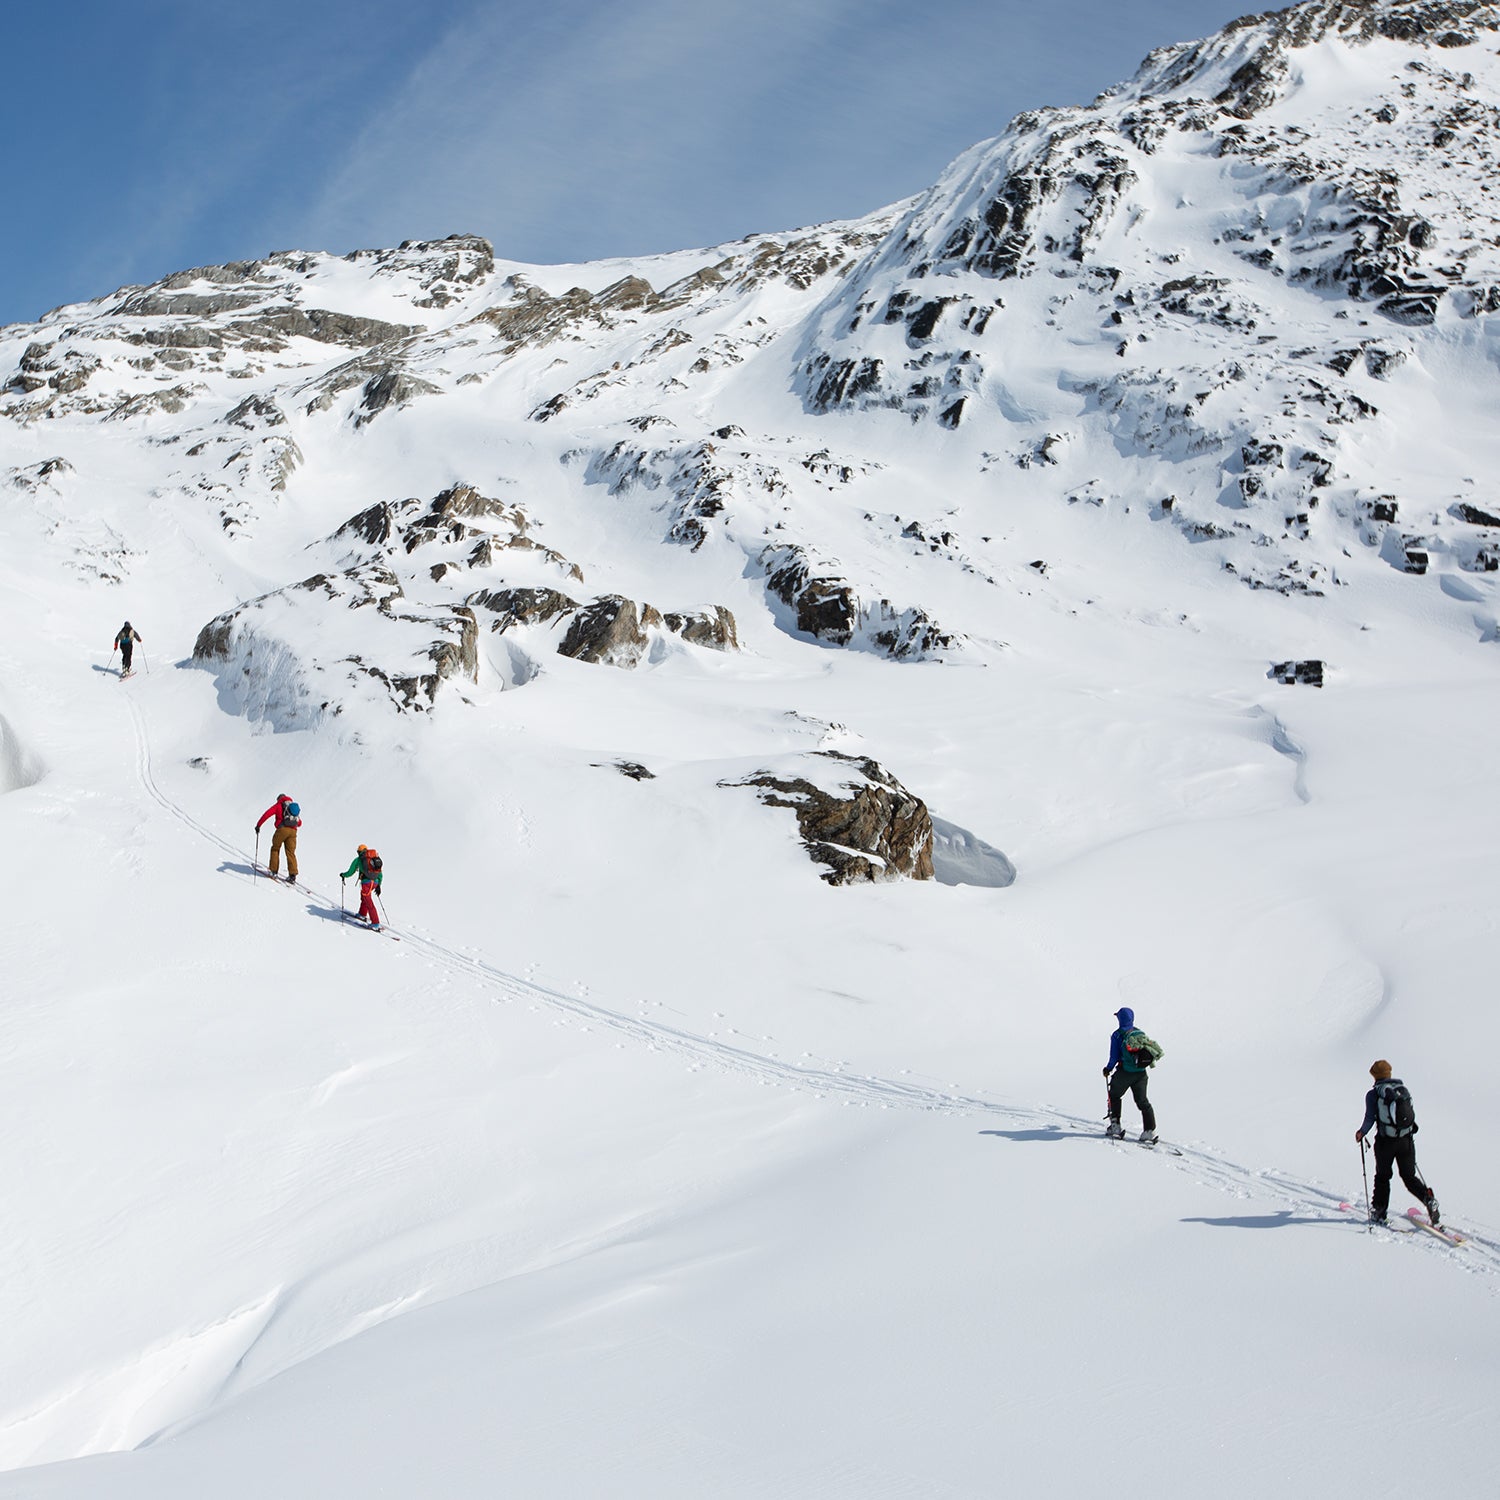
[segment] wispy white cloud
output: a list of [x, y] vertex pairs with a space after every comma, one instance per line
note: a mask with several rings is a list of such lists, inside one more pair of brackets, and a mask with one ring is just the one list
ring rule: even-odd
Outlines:
[[305, 239], [349, 246], [472, 229], [493, 237], [501, 253], [523, 259], [563, 260], [684, 248], [766, 229], [867, 212], [924, 187], [961, 149], [998, 132], [1017, 109], [1083, 101], [1127, 74], [1150, 46], [1207, 32], [1237, 13], [1236, 0], [1156, 0], [1124, 8], [1109, 0], [952, 0], [940, 7], [912, 7], [907, 0], [560, 0], [551, 6], [480, 0], [438, 35], [389, 97], [377, 101], [337, 157], [303, 222]]
[[716, 179], [713, 162], [757, 149], [753, 136], [766, 134], [764, 99], [816, 55], [825, 57], [838, 32], [871, 6], [858, 0], [717, 0], [644, 0], [632, 5], [576, 3], [553, 7], [537, 20], [518, 21], [511, 7], [481, 6], [435, 41], [393, 98], [381, 105], [352, 143], [308, 218], [337, 240], [383, 241], [402, 226], [411, 235], [480, 226], [518, 245], [554, 238], [560, 225], [577, 231], [587, 253], [598, 254], [605, 238], [616, 238], [621, 250], [676, 247], [659, 241], [670, 220], [691, 221], [693, 204], [721, 194], [743, 175], [741, 162], [726, 160]]

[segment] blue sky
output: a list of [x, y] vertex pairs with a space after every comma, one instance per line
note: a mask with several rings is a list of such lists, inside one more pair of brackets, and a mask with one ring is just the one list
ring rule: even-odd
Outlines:
[[0, 250], [0, 323], [34, 319], [47, 309], [192, 266], [295, 248], [341, 251], [463, 231], [483, 233], [510, 259], [558, 262], [679, 249], [869, 212], [927, 186], [959, 151], [1000, 131], [1021, 108], [1082, 102], [1130, 74], [1151, 47], [1208, 34], [1246, 8], [1229, 0], [927, 0], [315, 0], [76, 0], [45, 6], [13, 2], [0, 7], [6, 109], [0, 132], [8, 226]]

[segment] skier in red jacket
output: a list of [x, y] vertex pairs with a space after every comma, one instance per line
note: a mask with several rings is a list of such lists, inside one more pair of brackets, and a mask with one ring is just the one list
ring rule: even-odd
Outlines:
[[264, 822], [274, 819], [274, 828], [269, 857], [269, 872], [273, 879], [278, 877], [281, 849], [286, 849], [288, 873], [286, 878], [289, 883], [295, 882], [298, 875], [298, 865], [296, 853], [297, 830], [301, 827], [300, 806], [287, 794], [281, 794], [273, 805], [263, 813], [255, 826], [257, 836]]

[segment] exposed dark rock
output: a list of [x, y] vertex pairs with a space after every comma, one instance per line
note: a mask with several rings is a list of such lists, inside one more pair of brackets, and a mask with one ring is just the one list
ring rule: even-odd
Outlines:
[[719, 651], [738, 650], [736, 621], [733, 615], [725, 606], [715, 606], [712, 613], [704, 611], [686, 614], [667, 612], [662, 617], [666, 628], [689, 643]]
[[284, 424], [287, 418], [275, 401], [268, 396], [252, 395], [247, 397], [230, 410], [225, 418], [226, 422], [251, 430]]
[[416, 327], [326, 310], [288, 307], [270, 310], [252, 320], [239, 320], [231, 326], [231, 331], [239, 337], [257, 337], [277, 341], [292, 337], [304, 337], [318, 342], [368, 348], [408, 337], [419, 331]]
[[390, 503], [381, 502], [359, 513], [343, 524], [333, 535], [333, 539], [357, 537], [374, 546], [383, 545], [391, 540], [395, 532], [396, 524], [395, 511]]
[[175, 414], [184, 410], [196, 393], [196, 389], [184, 386], [175, 386], [170, 388], [148, 391], [122, 401], [108, 413], [108, 420], [126, 420], [159, 412]]
[[1273, 664], [1267, 675], [1277, 681], [1287, 685], [1300, 684], [1314, 686], [1320, 688], [1324, 686], [1325, 665], [1323, 661], [1314, 659], [1299, 661], [1286, 661]]
[[811, 398], [814, 409], [825, 412], [842, 405], [853, 404], [861, 397], [879, 389], [882, 364], [879, 359], [865, 358], [860, 360], [846, 359], [833, 362], [824, 369]]
[[1460, 503], [1453, 507], [1452, 513], [1471, 525], [1486, 527], [1500, 528], [1500, 516], [1494, 515], [1468, 503]]
[[1378, 305], [1378, 310], [1393, 321], [1410, 326], [1424, 326], [1432, 324], [1436, 320], [1438, 302], [1446, 289], [1435, 288], [1418, 292], [1410, 292], [1385, 298]]
[[924, 342], [932, 337], [945, 310], [959, 299], [953, 298], [936, 298], [926, 302], [912, 315], [908, 325], [908, 338], [915, 343]]
[[266, 291], [230, 292], [196, 294], [151, 288], [128, 297], [113, 309], [115, 315], [125, 317], [147, 317], [178, 316], [194, 318], [210, 318], [222, 313], [241, 311], [265, 301]]
[[391, 677], [390, 682], [405, 708], [420, 708], [435, 702], [440, 682], [460, 675], [471, 681], [477, 680], [477, 625], [473, 612], [459, 605], [451, 609], [450, 620], [437, 622], [447, 638], [435, 640], [426, 652], [435, 669], [428, 673]]
[[1242, 461], [1246, 468], [1261, 466], [1276, 466], [1282, 463], [1284, 452], [1282, 445], [1275, 442], [1252, 439], [1242, 445], [1241, 451]]
[[616, 594], [602, 597], [579, 609], [558, 649], [559, 654], [582, 661], [607, 664], [628, 669], [637, 666], [649, 643], [642, 625], [641, 612], [636, 603]]
[[914, 606], [899, 610], [886, 598], [863, 603], [849, 581], [817, 567], [802, 547], [773, 545], [762, 552], [757, 562], [767, 572], [767, 591], [795, 611], [796, 629], [834, 646], [847, 646], [852, 642], [898, 660], [926, 659], [960, 646], [959, 639], [942, 630], [922, 609]]
[[542, 624], [578, 609], [577, 602], [558, 591], [544, 588], [517, 588], [482, 591], [472, 595], [465, 601], [470, 607], [492, 611], [497, 617], [491, 625], [492, 631], [502, 632], [514, 626]]
[[651, 779], [655, 779], [655, 774], [642, 764], [636, 762], [623, 760], [612, 763], [612, 767], [628, 778], [640, 781]]
[[569, 403], [565, 395], [560, 392], [537, 406], [530, 414], [530, 420], [541, 422], [546, 422], [566, 408]]
[[1404, 350], [1392, 350], [1375, 347], [1367, 347], [1364, 352], [1365, 369], [1373, 378], [1384, 379], [1394, 370], [1406, 361], [1407, 356]]
[[933, 828], [927, 807], [873, 759], [830, 752], [813, 753], [847, 768], [847, 780], [838, 791], [827, 790], [802, 777], [763, 772], [742, 781], [722, 785], [755, 787], [766, 805], [794, 810], [802, 840], [812, 858], [830, 868], [820, 877], [833, 886], [907, 878], [925, 880], [933, 878]]
[[833, 575], [817, 575], [810, 560], [802, 549], [795, 547], [775, 550], [785, 556], [767, 578], [768, 590], [796, 611], [797, 630], [837, 645], [845, 645], [851, 639], [859, 617], [857, 597], [848, 581]]
[[364, 426], [387, 408], [400, 408], [419, 395], [439, 393], [440, 388], [403, 371], [388, 368], [371, 378], [365, 383], [359, 409], [354, 416], [354, 426], [358, 428]]

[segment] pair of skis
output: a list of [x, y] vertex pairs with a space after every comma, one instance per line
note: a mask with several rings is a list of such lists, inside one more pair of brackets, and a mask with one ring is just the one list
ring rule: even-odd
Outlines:
[[[1159, 1139], [1148, 1142], [1137, 1139], [1134, 1143], [1144, 1149], [1181, 1157], [1184, 1153], [1179, 1149]], [[1122, 1144], [1131, 1144], [1124, 1135], [1117, 1136], [1106, 1133], [1104, 1139]]]
[[394, 941], [401, 941], [400, 936], [390, 931], [388, 925], [374, 925], [361, 918], [356, 914], [344, 912], [343, 915], [345, 923], [353, 925], [362, 930], [373, 932], [387, 937]]
[[1421, 1208], [1411, 1207], [1406, 1212], [1405, 1216], [1412, 1225], [1419, 1229], [1424, 1230], [1442, 1239], [1452, 1245], [1462, 1245], [1467, 1242], [1466, 1237], [1457, 1231], [1452, 1230], [1442, 1225], [1434, 1225]]
[[[1467, 1236], [1444, 1225], [1434, 1225], [1421, 1208], [1415, 1206], [1406, 1210], [1404, 1217], [1414, 1229], [1424, 1231], [1442, 1240], [1453, 1247], [1467, 1244]], [[1344, 1200], [1339, 1205], [1340, 1210], [1355, 1213], [1360, 1212], [1360, 1206]], [[1382, 1221], [1367, 1221], [1374, 1223], [1379, 1227], [1389, 1227]]]

